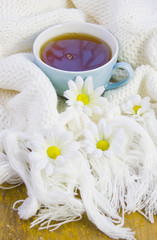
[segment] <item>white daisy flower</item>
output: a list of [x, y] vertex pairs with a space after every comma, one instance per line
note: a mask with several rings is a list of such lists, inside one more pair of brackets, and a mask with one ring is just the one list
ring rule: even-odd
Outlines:
[[92, 77], [90, 76], [85, 79], [85, 81], [83, 81], [82, 77], [78, 76], [77, 76], [75, 82], [71, 80], [70, 79], [68, 83], [69, 89], [64, 92], [64, 96], [68, 99], [67, 102], [68, 105], [71, 106], [75, 107], [79, 110], [84, 111], [88, 116], [92, 116], [93, 112], [95, 114], [102, 114], [103, 110], [103, 106], [105, 106], [107, 102], [107, 99], [101, 96], [105, 89], [104, 86], [99, 87], [94, 90], [93, 87]]
[[73, 141], [73, 133], [69, 131], [65, 131], [61, 128], [56, 128], [52, 129], [45, 132], [44, 136], [41, 135], [37, 133], [34, 133], [30, 140], [27, 144], [28, 147], [31, 151], [30, 155], [30, 159], [35, 159], [37, 164], [36, 163], [37, 168], [41, 170], [44, 169], [46, 174], [49, 176], [53, 174], [54, 173], [64, 173], [69, 169], [67, 169], [69, 161], [75, 159], [77, 155], [77, 151], [79, 146], [77, 142]]
[[83, 141], [83, 145], [86, 149], [87, 153], [98, 158], [103, 156], [110, 157], [114, 155], [118, 155], [122, 153], [125, 140], [123, 129], [119, 129], [115, 131], [111, 125], [106, 123], [106, 119], [101, 118], [97, 126], [94, 122], [90, 122], [90, 128], [84, 131], [85, 140]]
[[125, 114], [128, 114], [138, 118], [140, 117], [144, 117], [145, 114], [149, 112], [150, 112], [150, 99], [149, 97], [145, 97], [142, 99], [140, 95], [136, 95], [132, 96], [125, 101], [127, 102], [122, 104], [122, 109]]

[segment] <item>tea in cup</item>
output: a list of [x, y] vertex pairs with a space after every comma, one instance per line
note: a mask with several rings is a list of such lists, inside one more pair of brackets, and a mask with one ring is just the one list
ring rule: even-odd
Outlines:
[[[62, 96], [64, 91], [68, 89], [68, 80], [75, 80], [76, 76], [80, 76], [84, 79], [89, 76], [92, 76], [94, 88], [101, 86], [104, 86], [106, 90], [114, 89], [121, 86], [125, 85], [131, 78], [133, 74], [133, 70], [131, 66], [127, 63], [123, 62], [117, 62], [118, 54], [118, 43], [116, 39], [111, 32], [107, 30], [102, 26], [96, 24], [88, 23], [66, 23], [52, 26], [38, 35], [33, 45], [33, 51], [35, 62], [45, 73], [49, 78], [55, 88], [57, 93]], [[127, 78], [119, 82], [113, 83], [109, 82], [116, 68], [124, 69], [127, 72], [128, 76]]]

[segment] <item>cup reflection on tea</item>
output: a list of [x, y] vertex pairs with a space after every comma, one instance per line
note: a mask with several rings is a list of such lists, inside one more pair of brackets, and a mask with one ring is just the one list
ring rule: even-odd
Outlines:
[[[33, 51], [35, 62], [45, 73], [49, 78], [55, 88], [57, 93], [62, 96], [64, 91], [68, 89], [68, 82], [70, 79], [75, 80], [76, 76], [80, 76], [84, 79], [89, 76], [92, 76], [93, 80], [93, 84], [95, 88], [99, 86], [104, 86], [106, 90], [114, 89], [121, 86], [125, 85], [131, 78], [133, 74], [133, 70], [131, 66], [127, 63], [123, 62], [116, 63], [118, 56], [118, 43], [115, 37], [107, 30], [102, 26], [94, 24], [88, 23], [65, 23], [63, 24], [55, 25], [51, 27], [39, 34], [35, 41], [33, 45]], [[117, 68], [124, 69], [127, 73], [128, 77], [120, 82], [113, 83], [109, 82], [111, 78], [113, 73]]]
[[107, 43], [100, 39], [91, 35], [83, 33], [79, 33], [73, 32], [75, 33], [70, 33], [62, 34], [49, 40], [42, 46], [40, 52], [40, 59], [50, 66], [63, 70], [68, 71], [85, 71], [97, 68], [107, 63], [111, 59], [112, 53], [110, 48]]

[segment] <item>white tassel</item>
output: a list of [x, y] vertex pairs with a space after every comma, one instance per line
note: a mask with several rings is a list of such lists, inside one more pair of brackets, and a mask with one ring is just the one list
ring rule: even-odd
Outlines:
[[[92, 167], [93, 171], [93, 176], [95, 177], [96, 181], [96, 187], [99, 192], [104, 196], [105, 196], [116, 211], [120, 211], [122, 207], [123, 211], [125, 209], [125, 205], [126, 189], [130, 187], [130, 185], [134, 185], [134, 181], [137, 180], [132, 176], [130, 174], [130, 168], [125, 162], [121, 156], [121, 158], [113, 156], [114, 157], [108, 158], [104, 158], [97, 160], [99, 159], [92, 158], [90, 159], [90, 163]], [[124, 159], [125, 159], [125, 155], [123, 154]]]
[[147, 219], [152, 223], [154, 223], [154, 215], [156, 215], [157, 213], [157, 181], [154, 182], [155, 187], [154, 191], [151, 194], [150, 198], [148, 199], [147, 200], [145, 205], [146, 205], [144, 210], [145, 210], [144, 212], [140, 211], [141, 214], [145, 216], [143, 217], [147, 217], [145, 218]]
[[[126, 148], [127, 142], [127, 137], [123, 128], [122, 127], [117, 129], [115, 125], [111, 122], [107, 124], [105, 119], [101, 118], [99, 122], [98, 126], [93, 123], [90, 124], [89, 129], [86, 130], [84, 134], [86, 139], [82, 141], [82, 147], [85, 153], [87, 153], [87, 157], [91, 168], [92, 174], [95, 179], [96, 184], [96, 188], [99, 193], [106, 198], [111, 205], [115, 211], [120, 212], [121, 208], [123, 213], [125, 209], [125, 201], [127, 190], [130, 186], [135, 185], [136, 177], [130, 174], [131, 170], [131, 166], [126, 162], [127, 156]], [[104, 140], [108, 141], [108, 145], [109, 145], [108, 149], [104, 151], [100, 149], [97, 149], [97, 143]]]
[[[127, 188], [126, 201], [126, 211], [133, 211], [133, 212], [137, 211], [141, 212], [144, 216], [152, 222], [153, 220], [153, 212], [156, 213], [156, 209], [155, 211], [153, 201], [155, 200], [152, 197], [156, 191], [156, 186], [157, 178], [156, 174], [157, 164], [156, 158], [157, 154], [157, 149], [149, 134], [145, 128], [144, 128], [133, 119], [126, 117], [122, 116], [114, 119], [114, 123], [117, 127], [121, 127], [125, 128], [130, 136], [130, 145], [128, 145], [127, 153], [127, 157], [125, 160], [126, 163], [129, 164], [132, 170], [130, 173], [135, 179], [135, 184], [131, 185]], [[129, 132], [133, 132], [130, 135]], [[152, 210], [151, 208], [152, 205]]]
[[[52, 230], [54, 230], [63, 224], [69, 222], [80, 219], [85, 210], [82, 202], [80, 198], [75, 197], [78, 183], [74, 177], [66, 176], [64, 174], [56, 176], [55, 175], [51, 176], [47, 176], [42, 170], [37, 168], [35, 159], [36, 155], [30, 153], [29, 157], [30, 159], [30, 171], [33, 189], [36, 196], [38, 200], [42, 203], [42, 207], [35, 221], [31, 223], [31, 227], [32, 227], [38, 224], [42, 224], [41, 225], [40, 229], [46, 228]], [[59, 221], [59, 223], [51, 223], [51, 221]]]
[[[106, 216], [108, 215], [104, 214], [104, 210], [107, 209], [108, 205], [109, 202], [103, 197], [103, 202], [101, 201], [102, 199], [102, 195], [100, 199], [100, 193], [96, 196], [97, 191], [95, 191], [95, 184], [91, 175], [90, 174], [90, 166], [89, 168], [87, 161], [86, 164], [84, 162], [84, 169], [83, 176], [81, 176], [80, 181], [80, 191], [81, 197], [89, 219], [92, 223], [96, 225], [99, 230], [100, 230], [108, 236], [115, 239], [129, 239], [127, 240], [135, 239], [133, 234], [129, 228], [122, 228], [123, 218], [121, 224], [117, 225], [113, 223], [116, 222], [111, 216]], [[114, 217], [120, 218], [118, 215], [114, 214], [113, 218]], [[114, 209], [112, 209], [112, 212], [114, 212]], [[112, 214], [111, 212], [110, 215]]]
[[[40, 224], [39, 230], [40, 229], [49, 229], [49, 231], [53, 231], [60, 227], [62, 225], [69, 222], [81, 220], [83, 212], [78, 211], [74, 212], [71, 208], [69, 205], [69, 207], [66, 205], [52, 205], [50, 206], [41, 208], [36, 219], [31, 224], [31, 228], [39, 224]], [[52, 222], [55, 221], [55, 223]]]
[[[34, 196], [30, 196], [28, 197], [24, 200], [20, 200], [15, 202], [13, 206], [13, 209], [18, 211], [19, 217], [23, 219], [28, 219], [36, 214], [37, 211], [40, 207], [40, 205], [36, 198]], [[23, 202], [21, 206], [16, 209], [15, 208], [16, 204], [20, 203], [18, 202]]]
[[157, 119], [155, 117], [151, 117], [148, 122], [147, 125], [147, 129], [152, 139], [156, 145], [157, 147]]
[[[14, 186], [21, 184], [22, 182], [22, 181], [15, 171], [11, 167], [6, 155], [4, 153], [0, 153], [0, 185], [4, 183], [5, 182], [10, 183], [8, 184], [16, 185]], [[5, 188], [1, 186], [1, 188], [2, 188], [6, 189]]]
[[27, 188], [28, 197], [18, 209], [19, 216], [24, 219], [26, 219], [32, 217], [40, 207], [40, 203], [37, 200], [33, 192], [31, 181], [29, 173], [29, 169], [27, 159], [27, 151], [24, 147], [23, 144], [23, 140], [21, 136], [23, 134], [19, 134], [15, 132], [10, 132], [8, 131], [6, 135], [5, 137], [4, 135], [4, 148], [8, 158], [10, 164], [14, 171], [18, 174], [25, 184]]

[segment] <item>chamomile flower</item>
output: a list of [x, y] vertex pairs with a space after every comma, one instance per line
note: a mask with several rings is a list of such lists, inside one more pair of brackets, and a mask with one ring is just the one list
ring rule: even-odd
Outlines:
[[84, 133], [85, 139], [83, 142], [84, 147], [86, 148], [86, 152], [90, 155], [99, 158], [103, 156], [110, 157], [114, 155], [118, 155], [122, 153], [123, 147], [125, 140], [123, 129], [119, 129], [115, 131], [111, 125], [107, 124], [105, 119], [101, 118], [97, 126], [94, 122], [90, 122], [90, 126]]
[[103, 97], [101, 97], [101, 95], [104, 91], [105, 90], [104, 86], [99, 87], [94, 90], [93, 86], [92, 77], [90, 76], [85, 79], [85, 81], [83, 81], [82, 77], [78, 76], [77, 76], [75, 82], [71, 80], [70, 79], [68, 83], [69, 89], [64, 92], [64, 96], [68, 99], [67, 102], [68, 105], [71, 106], [75, 107], [79, 110], [84, 111], [87, 115], [91, 117], [93, 113], [98, 114], [102, 114], [103, 110], [103, 106], [105, 106], [108, 100]]
[[140, 95], [134, 95], [127, 99], [126, 103], [123, 103], [122, 105], [122, 109], [124, 113], [135, 117], [137, 118], [142, 117], [144, 117], [145, 114], [149, 112], [150, 112], [150, 99], [149, 97], [145, 97], [142, 99]]
[[32, 136], [31, 140], [27, 144], [31, 151], [30, 155], [30, 159], [35, 159], [37, 168], [41, 170], [45, 169], [45, 173], [49, 176], [57, 172], [64, 173], [69, 169], [66, 169], [68, 161], [74, 159], [75, 159], [76, 155], [77, 155], [78, 145], [79, 144], [74, 141], [73, 140], [73, 136], [72, 132], [68, 131], [65, 131], [61, 128], [56, 128], [52, 129], [45, 132], [44, 136], [41, 135], [37, 133]]

